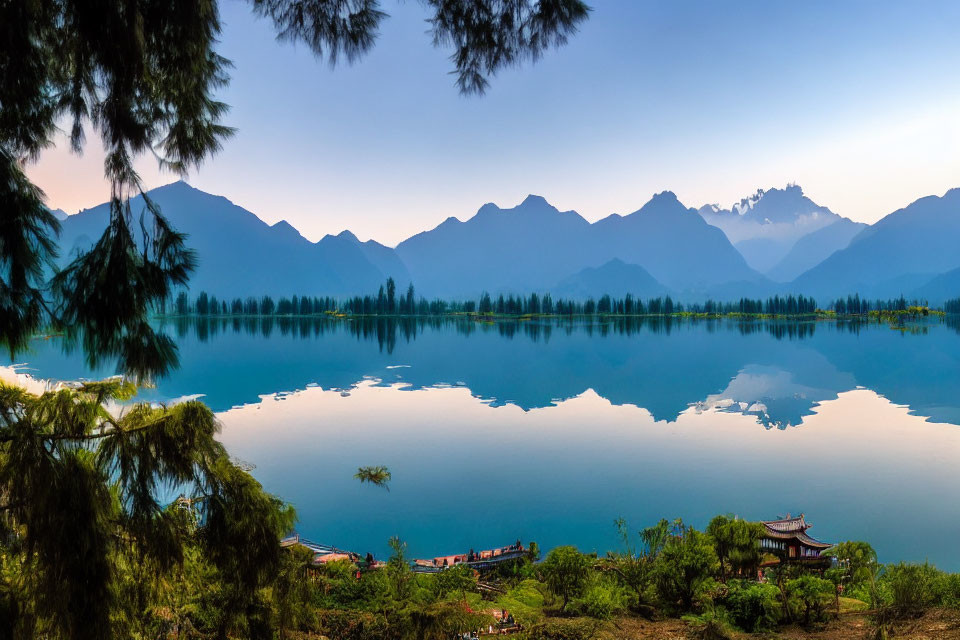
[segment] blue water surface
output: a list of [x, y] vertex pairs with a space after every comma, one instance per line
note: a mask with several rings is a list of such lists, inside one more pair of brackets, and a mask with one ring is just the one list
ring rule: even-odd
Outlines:
[[[625, 517], [633, 529], [676, 516], [702, 527], [717, 512], [759, 519], [803, 512], [814, 525], [809, 534], [827, 541], [867, 539], [885, 560], [931, 561], [946, 569], [960, 570], [960, 510], [954, 496], [960, 481], [960, 332], [955, 322], [935, 320], [904, 327], [862, 323], [707, 320], [541, 320], [514, 322], [295, 319], [166, 320], [160, 326], [178, 340], [181, 367], [140, 396], [158, 402], [199, 395], [220, 414], [223, 440], [233, 456], [254, 465], [253, 473], [267, 489], [297, 506], [300, 534], [324, 543], [384, 557], [389, 536], [400, 535], [413, 556], [431, 556], [535, 540], [545, 549], [563, 543], [601, 552], [618, 547], [614, 518]], [[20, 360], [20, 372], [51, 379], [96, 378], [114, 373], [110, 365], [91, 369], [79, 353], [65, 354], [57, 339], [38, 341]], [[358, 465], [387, 465], [394, 476], [389, 491], [353, 480]]]

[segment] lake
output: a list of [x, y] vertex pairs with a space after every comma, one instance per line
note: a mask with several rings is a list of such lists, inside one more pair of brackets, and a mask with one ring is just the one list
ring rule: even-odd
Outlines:
[[[759, 520], [803, 512], [820, 540], [866, 539], [873, 544], [884, 561], [931, 561], [945, 569], [960, 570], [960, 508], [955, 497], [960, 479], [960, 324], [934, 320], [897, 330], [884, 324], [713, 320], [548, 320], [484, 323], [467, 320], [298, 320], [277, 318], [163, 322], [180, 346], [181, 367], [141, 397], [164, 401], [199, 395], [216, 410], [223, 424], [222, 439], [233, 456], [254, 466], [253, 473], [268, 490], [297, 506], [300, 534], [313, 540], [385, 558], [390, 535], [407, 541], [411, 557], [424, 557], [536, 540], [544, 548], [571, 543], [586, 551], [618, 548], [614, 520], [623, 516], [634, 530], [675, 516], [702, 527], [718, 512]], [[109, 367], [91, 371], [79, 355], [64, 355], [56, 339], [35, 342], [20, 371], [40, 378], [69, 379], [109, 376]], [[394, 475], [389, 490], [359, 483], [352, 474], [365, 465], [387, 465]]]

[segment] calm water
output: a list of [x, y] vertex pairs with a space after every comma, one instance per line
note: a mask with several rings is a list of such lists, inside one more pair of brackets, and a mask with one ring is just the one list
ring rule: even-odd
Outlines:
[[[274, 493], [297, 505], [300, 532], [311, 539], [384, 557], [388, 537], [399, 534], [417, 557], [533, 540], [546, 547], [567, 543], [602, 552], [618, 545], [612, 520], [623, 515], [635, 530], [662, 517], [680, 517], [701, 526], [719, 511], [756, 519], [803, 512], [814, 526], [810, 533], [823, 540], [868, 539], [885, 560], [930, 560], [945, 568], [960, 570], [960, 510], [955, 497], [960, 481], [960, 331], [955, 324], [933, 322], [905, 331], [874, 325], [714, 321], [473, 323], [469, 322], [222, 321], [163, 325], [180, 340], [181, 368], [143, 396], [163, 400], [199, 395], [221, 414], [224, 441], [234, 456], [255, 465], [254, 474]], [[38, 342], [22, 371], [39, 377], [65, 379], [110, 375], [110, 370], [89, 371], [78, 356], [64, 356], [55, 341]], [[388, 465], [394, 477], [389, 491], [359, 483], [351, 477], [359, 465]]]

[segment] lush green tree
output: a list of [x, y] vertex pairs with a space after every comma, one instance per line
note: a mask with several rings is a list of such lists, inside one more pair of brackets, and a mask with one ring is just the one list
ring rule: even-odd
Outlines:
[[433, 582], [435, 595], [437, 599], [441, 599], [450, 595], [455, 595], [459, 600], [464, 600], [467, 592], [471, 592], [476, 590], [477, 582], [474, 572], [470, 567], [463, 565], [459, 565], [444, 570], [437, 574]]
[[312, 606], [314, 590], [310, 574], [312, 570], [311, 562], [314, 554], [308, 549], [298, 546], [291, 546], [283, 551], [281, 558], [280, 569], [275, 578], [272, 590], [275, 627], [279, 629], [281, 638], [288, 638], [288, 630], [314, 626], [316, 616]]
[[668, 606], [678, 606], [685, 611], [692, 610], [696, 601], [712, 584], [712, 578], [718, 566], [718, 561], [712, 539], [706, 534], [684, 524], [680, 519], [673, 523], [671, 532], [655, 562], [655, 582], [659, 595]]
[[722, 601], [724, 608], [729, 612], [733, 622], [740, 628], [746, 632], [755, 633], [773, 630], [780, 618], [779, 589], [774, 585], [767, 583], [761, 583], [750, 580], [732, 580], [727, 584], [728, 590]]
[[[28, 638], [41, 633], [49, 638], [110, 638], [125, 625], [139, 625], [142, 621], [123, 617], [125, 611], [136, 617], [154, 596], [152, 581], [165, 577], [182, 564], [189, 533], [174, 510], [166, 509], [157, 497], [162, 487], [179, 487], [190, 493], [202, 514], [201, 540], [206, 554], [231, 590], [248, 596], [272, 577], [279, 563], [279, 539], [293, 525], [293, 511], [265, 492], [254, 479], [231, 463], [216, 437], [220, 427], [211, 411], [200, 402], [186, 402], [168, 407], [136, 403], [115, 414], [106, 408], [111, 402], [130, 400], [136, 390], [132, 384], [115, 379], [33, 394], [19, 387], [0, 384], [0, 495], [4, 535], [0, 552], [20, 570], [4, 576], [4, 590], [15, 595], [16, 612], [0, 635]], [[134, 588], [119, 589], [118, 578], [126, 573], [136, 577]], [[243, 619], [251, 612], [241, 608], [237, 615]]]
[[803, 612], [803, 622], [808, 625], [812, 620], [817, 621], [822, 619], [826, 607], [834, 598], [835, 586], [829, 581], [811, 574], [804, 574], [798, 578], [788, 581], [786, 587], [788, 596]]
[[602, 567], [617, 574], [624, 585], [634, 592], [638, 606], [648, 606], [647, 590], [652, 585], [654, 562], [668, 539], [670, 532], [670, 523], [662, 518], [657, 525], [643, 529], [640, 533], [639, 547], [630, 535], [626, 522], [622, 517], [614, 522], [624, 546], [623, 552], [609, 553]]
[[550, 551], [547, 555], [540, 568], [546, 582], [551, 592], [563, 599], [561, 611], [565, 611], [571, 598], [578, 596], [583, 592], [592, 563], [591, 558], [581, 553], [573, 546], [560, 546]]
[[728, 568], [738, 576], [750, 576], [757, 570], [762, 558], [760, 543], [764, 530], [762, 523], [748, 521], [725, 515], [718, 515], [712, 519], [706, 530], [713, 540], [719, 563], [721, 582], [726, 582]]
[[846, 584], [857, 584], [867, 581], [877, 562], [877, 554], [869, 543], [861, 541], [845, 541], [838, 544], [825, 552], [825, 556], [837, 558], [837, 567], [836, 571], [840, 572]]
[[387, 563], [386, 572], [391, 588], [393, 597], [400, 602], [408, 600], [413, 592], [413, 572], [406, 558], [406, 543], [394, 535], [388, 542], [393, 552]]
[[876, 552], [868, 543], [861, 541], [844, 541], [824, 552], [823, 556], [836, 558], [836, 564], [824, 572], [824, 577], [830, 580], [835, 586], [835, 608], [838, 616], [840, 611], [840, 598], [841, 590], [869, 591], [869, 584], [877, 569], [878, 562]]

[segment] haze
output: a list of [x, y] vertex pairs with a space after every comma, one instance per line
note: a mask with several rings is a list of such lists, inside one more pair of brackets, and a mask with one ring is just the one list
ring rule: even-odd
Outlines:
[[[671, 188], [684, 203], [728, 205], [759, 188], [801, 183], [807, 195], [841, 215], [869, 223], [923, 195], [940, 194], [960, 184], [960, 44], [956, 41], [960, 4], [948, 2], [901, 4], [807, 2], [790, 6], [680, 2], [626, 2], [594, 0], [591, 18], [566, 47], [548, 53], [540, 62], [499, 75], [485, 97], [461, 98], [454, 89], [446, 50], [431, 48], [418, 2], [384, 3], [391, 15], [372, 54], [354, 65], [331, 69], [304, 50], [274, 41], [270, 24], [254, 19], [246, 3], [225, 3], [221, 52], [234, 62], [233, 81], [220, 97], [233, 107], [227, 122], [240, 129], [224, 150], [187, 178], [196, 188], [223, 194], [270, 222], [287, 219], [311, 240], [346, 229], [391, 245], [452, 215], [465, 220], [487, 201], [511, 207], [529, 193], [540, 193], [562, 209], [575, 209], [589, 220], [637, 209], [654, 193]], [[94, 139], [81, 159], [70, 154], [63, 142], [32, 167], [29, 174], [47, 191], [50, 206], [72, 212], [108, 199], [99, 146]], [[172, 181], [172, 175], [158, 173], [151, 157], [139, 162], [147, 188]]]

